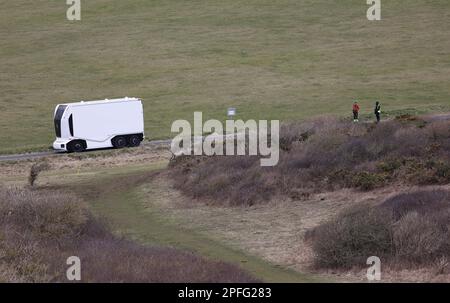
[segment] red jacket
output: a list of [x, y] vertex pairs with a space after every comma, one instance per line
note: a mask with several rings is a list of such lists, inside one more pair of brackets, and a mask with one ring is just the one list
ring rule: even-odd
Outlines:
[[359, 112], [360, 108], [358, 104], [353, 104], [353, 111], [358, 112]]

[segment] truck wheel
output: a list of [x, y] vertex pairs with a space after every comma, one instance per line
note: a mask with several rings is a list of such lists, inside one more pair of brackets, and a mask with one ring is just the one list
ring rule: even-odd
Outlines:
[[130, 147], [136, 147], [140, 145], [141, 141], [140, 137], [137, 135], [131, 135], [128, 139], [128, 143]]
[[67, 146], [67, 150], [70, 152], [81, 152], [85, 150], [85, 145], [80, 141], [71, 141]]
[[127, 141], [125, 137], [123, 136], [117, 136], [119, 137], [115, 137], [112, 141], [112, 145], [116, 148], [122, 148], [126, 146], [127, 145]]

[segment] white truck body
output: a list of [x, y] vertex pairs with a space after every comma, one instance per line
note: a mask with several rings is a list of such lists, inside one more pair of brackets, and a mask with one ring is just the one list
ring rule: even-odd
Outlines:
[[[53, 144], [54, 150], [67, 151], [79, 151], [77, 143], [83, 144], [83, 149], [92, 149], [114, 147], [124, 147], [121, 140], [119, 146], [115, 140], [122, 137], [127, 142], [126, 145], [137, 146], [136, 136], [140, 139], [139, 143], [143, 140], [144, 136], [143, 105], [140, 99], [125, 97], [127, 98], [117, 99], [105, 100], [58, 104], [55, 109], [54, 116], [55, 131], [57, 137]], [[129, 140], [135, 140], [130, 143]]]

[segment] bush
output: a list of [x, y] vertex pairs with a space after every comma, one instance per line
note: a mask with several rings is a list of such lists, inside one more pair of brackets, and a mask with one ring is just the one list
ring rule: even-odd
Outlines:
[[349, 268], [355, 265], [364, 265], [368, 257], [373, 256], [383, 257], [391, 252], [392, 246], [391, 221], [385, 211], [375, 208], [367, 207], [363, 207], [356, 210], [348, 211], [339, 215], [338, 218], [315, 229], [313, 235], [313, 248], [315, 252], [315, 265], [321, 267], [340, 268]]
[[450, 182], [450, 163], [441, 161], [440, 160], [436, 166], [436, 176], [441, 179], [441, 182], [444, 183]]
[[87, 211], [85, 204], [75, 197], [66, 193], [47, 191], [31, 191], [15, 188], [1, 190], [0, 193], [2, 203], [0, 204], [1, 224], [14, 227], [17, 231], [32, 233], [41, 238], [53, 238], [72, 237], [78, 234], [85, 223], [87, 219], [86, 215]]
[[0, 189], [0, 224], [6, 227], [12, 227], [21, 232], [32, 233], [41, 238], [52, 238], [71, 237], [77, 235], [86, 221], [87, 208], [84, 203], [75, 197], [66, 193], [47, 191], [38, 192], [16, 188]]
[[264, 202], [277, 195], [295, 197], [300, 192], [322, 191], [348, 187], [369, 190], [394, 182], [412, 184], [448, 184], [450, 180], [450, 121], [432, 122], [421, 128], [408, 122], [386, 121], [378, 125], [354, 124], [331, 117], [321, 117], [302, 123], [284, 124], [280, 131], [280, 159], [277, 167], [260, 167], [258, 156], [248, 156], [178, 157], [171, 162], [170, 169], [171, 176], [175, 183], [175, 187], [190, 197], [227, 205], [251, 205]]
[[377, 163], [377, 168], [381, 171], [390, 174], [394, 173], [397, 170], [402, 166], [402, 162], [400, 159], [394, 158], [388, 158], [387, 160], [381, 161]]
[[48, 162], [44, 161], [40, 162], [38, 162], [33, 164], [30, 170], [29, 179], [28, 177], [29, 184], [32, 188], [33, 187], [40, 173], [42, 172], [50, 169], [50, 166]]
[[310, 132], [311, 130], [305, 127], [300, 127], [300, 124], [290, 123], [281, 125], [280, 134], [281, 134], [279, 140], [280, 149], [287, 152], [291, 150], [293, 145], [298, 142], [306, 141], [310, 136]]
[[235, 265], [206, 259], [195, 254], [170, 248], [149, 247], [119, 238], [110, 233], [106, 227], [90, 214], [84, 202], [70, 194], [50, 191], [9, 188], [0, 188], [0, 282], [66, 282], [67, 256], [79, 256], [82, 262], [82, 282], [248, 282], [259, 282]]
[[443, 190], [425, 190], [421, 191], [417, 191], [409, 193], [402, 193], [386, 200], [379, 206], [382, 208], [388, 209], [392, 214], [394, 220], [397, 221], [410, 212], [416, 212], [420, 215], [429, 215], [443, 213], [448, 209], [450, 209], [450, 192]]
[[[125, 240], [115, 238], [109, 239], [94, 239], [83, 241], [82, 246], [77, 249], [78, 256], [83, 260], [83, 269], [82, 276], [83, 282], [134, 282], [156, 283], [167, 282], [174, 283], [219, 282], [223, 283], [238, 282], [257, 282], [257, 280], [251, 277], [238, 267], [224, 262], [208, 260], [190, 252], [185, 252], [170, 248], [147, 247]], [[64, 276], [59, 277], [62, 281]]]
[[430, 261], [430, 259], [436, 259], [437, 255], [440, 251], [445, 242], [448, 235], [445, 230], [443, 230], [438, 222], [434, 221], [431, 217], [420, 215], [416, 212], [409, 212], [397, 222], [394, 232], [394, 238], [395, 256], [399, 262], [404, 262], [406, 261], [418, 263], [426, 263]]
[[354, 175], [352, 179], [353, 187], [355, 187], [359, 188], [363, 190], [371, 190], [378, 187], [382, 187], [385, 183], [385, 178], [382, 174], [372, 173], [364, 171], [363, 172], [359, 172]]
[[400, 266], [419, 265], [428, 265], [450, 257], [450, 191], [432, 190], [430, 191], [421, 191], [398, 195], [386, 200], [383, 204], [375, 207], [366, 205], [353, 210], [341, 213], [334, 219], [308, 232], [315, 254], [315, 264], [320, 267], [337, 268], [349, 268], [353, 266], [365, 266], [366, 259], [371, 256], [378, 256], [383, 260]]

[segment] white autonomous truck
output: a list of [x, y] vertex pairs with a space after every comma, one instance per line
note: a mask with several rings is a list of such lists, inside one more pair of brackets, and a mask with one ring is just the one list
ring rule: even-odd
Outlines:
[[73, 152], [79, 152], [90, 149], [106, 148], [110, 147], [121, 148], [128, 146], [132, 147], [139, 146], [144, 137], [143, 105], [140, 99], [127, 97], [120, 99], [102, 100], [60, 104], [56, 106], [54, 114], [54, 123], [56, 135], [56, 139], [53, 144], [54, 150]]

